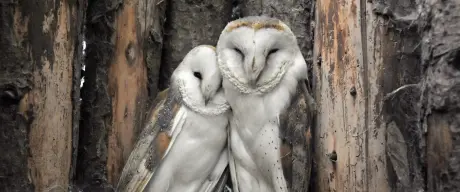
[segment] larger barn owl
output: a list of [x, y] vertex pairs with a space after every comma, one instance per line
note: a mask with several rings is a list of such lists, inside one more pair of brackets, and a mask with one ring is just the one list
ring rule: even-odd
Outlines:
[[195, 192], [206, 192], [214, 190], [216, 186], [223, 188], [226, 181], [221, 178], [228, 163], [228, 153], [226, 149], [229, 105], [224, 97], [221, 85], [222, 77], [218, 69], [215, 48], [210, 46], [202, 45], [191, 50], [175, 70], [172, 76], [169, 91], [160, 93], [159, 103], [150, 116], [151, 121], [141, 135], [123, 170], [117, 189], [119, 191], [180, 192], [186, 191]]
[[[299, 47], [295, 36], [288, 26], [278, 19], [261, 16], [250, 16], [233, 21], [228, 24], [221, 34], [217, 44], [218, 62], [223, 78], [223, 86], [226, 98], [231, 106], [234, 115], [230, 121], [229, 142], [230, 151], [229, 156], [233, 187], [233, 191], [250, 192], [293, 191], [307, 191], [310, 170], [308, 159], [310, 159], [308, 123], [304, 121], [307, 117], [308, 106], [312, 106], [311, 96], [306, 89], [305, 82], [307, 78], [307, 66]], [[295, 117], [300, 118], [296, 123]], [[293, 109], [288, 108], [294, 104]], [[305, 159], [295, 159], [300, 157]]]

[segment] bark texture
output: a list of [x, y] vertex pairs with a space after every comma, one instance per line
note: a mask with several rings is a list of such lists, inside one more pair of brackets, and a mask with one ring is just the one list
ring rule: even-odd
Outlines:
[[427, 191], [460, 191], [460, 82], [460, 1], [456, 0], [426, 0], [424, 6], [422, 15], [426, 25], [423, 26], [422, 56], [423, 66], [425, 69], [425, 81], [423, 87], [423, 99], [426, 107], [424, 115], [424, 130], [427, 131], [426, 143], [427, 167]]
[[202, 44], [206, 44], [215, 46], [222, 30], [231, 19], [232, 7], [232, 1], [228, 0], [209, 0], [205, 1], [201, 0], [177, 0], [169, 2], [167, 9], [164, 42], [162, 65], [161, 64], [159, 87], [162, 90], [168, 87], [171, 75], [174, 70], [182, 60], [183, 58], [192, 48]]
[[160, 65], [162, 41], [162, 28], [167, 1], [159, 0], [119, 0], [113, 1], [105, 0], [89, 1], [87, 15], [86, 38], [87, 44], [86, 59], [85, 83], [82, 89], [82, 115], [78, 161], [78, 182], [83, 190], [98, 191], [111, 191], [116, 184], [125, 163], [136, 141], [148, 109], [149, 98], [154, 98], [157, 92], [158, 69]]
[[84, 5], [82, 0], [51, 0], [37, 1], [1, 0], [0, 5], [0, 71], [0, 150], [2, 154], [0, 158], [0, 188], [4, 191], [67, 191], [70, 184], [72, 161], [72, 151], [75, 146], [74, 138], [78, 129], [79, 109], [79, 95], [80, 71], [82, 51], [80, 47], [82, 38], [81, 34]]
[[406, 86], [397, 91], [392, 91], [402, 86], [419, 82], [421, 75], [418, 44], [420, 40], [416, 31], [411, 28], [409, 19], [415, 11], [416, 6], [414, 0], [355, 1], [349, 0], [341, 1], [317, 0], [314, 59], [314, 87], [318, 105], [317, 125], [314, 131], [316, 172], [314, 190], [319, 191], [416, 191], [423, 190], [423, 174], [421, 142], [422, 132], [418, 125], [418, 111], [419, 93], [416, 85]]

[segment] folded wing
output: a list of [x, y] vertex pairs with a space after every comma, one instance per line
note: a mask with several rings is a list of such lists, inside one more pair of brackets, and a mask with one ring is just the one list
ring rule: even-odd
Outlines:
[[[159, 94], [155, 100], [156, 106], [151, 110], [148, 121], [140, 135], [135, 147], [131, 153], [124, 167], [117, 187], [117, 191], [122, 192], [142, 192], [148, 184], [154, 173], [156, 168], [163, 158], [168, 154], [183, 126], [187, 115], [187, 112], [168, 91], [170, 90], [165, 90]], [[222, 153], [218, 164], [215, 166], [214, 170], [202, 186], [202, 192], [214, 192], [223, 191], [229, 174], [226, 168], [228, 164], [228, 154], [226, 148]]]
[[151, 178], [157, 166], [161, 160], [166, 154], [172, 144], [174, 139], [174, 135], [177, 135], [177, 130], [180, 130], [181, 123], [185, 117], [184, 110], [180, 110], [182, 113], [179, 112], [180, 104], [176, 100], [169, 91], [169, 88], [160, 93], [155, 100], [154, 103], [158, 103], [151, 109], [147, 123], [139, 136], [138, 140], [125, 165], [118, 183], [117, 191], [122, 192], [139, 192], [143, 190]]
[[300, 81], [297, 90], [297, 92], [290, 105], [285, 112], [280, 115], [280, 128], [282, 141], [281, 152], [281, 156], [283, 172], [286, 179], [289, 191], [308, 191], [311, 174], [312, 160], [311, 126], [314, 119], [315, 109], [315, 104], [313, 99], [306, 87], [305, 81]]

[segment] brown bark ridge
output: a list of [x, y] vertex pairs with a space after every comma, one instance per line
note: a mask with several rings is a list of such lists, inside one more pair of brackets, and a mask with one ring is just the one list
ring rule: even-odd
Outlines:
[[426, 108], [424, 115], [424, 131], [427, 131], [426, 143], [427, 167], [427, 191], [445, 191], [447, 192], [460, 190], [460, 87], [460, 33], [460, 26], [459, 22], [460, 14], [460, 2], [455, 0], [435, 1], [437, 0], [426, 0], [424, 3], [423, 15], [427, 25], [422, 26], [423, 31], [422, 52], [422, 62], [425, 69], [425, 82], [423, 86], [423, 95]]
[[[312, 144], [311, 131], [312, 117], [310, 113], [312, 109], [308, 107], [308, 99], [299, 86], [296, 97], [292, 99], [292, 104], [280, 118], [281, 122], [281, 135], [283, 138], [282, 154], [283, 158], [283, 168], [288, 185], [289, 191], [308, 191], [310, 181], [312, 162]], [[286, 23], [297, 37], [298, 44], [307, 63], [310, 72], [313, 49], [313, 34], [314, 0], [308, 0], [264, 1], [256, 0], [249, 0], [245, 1], [240, 1], [237, 7], [242, 17], [257, 15], [263, 15], [279, 19]], [[308, 89], [311, 85], [308, 82]], [[299, 82], [301, 84], [306, 82]]]
[[0, 5], [0, 71], [0, 150], [2, 154], [0, 158], [0, 190], [5, 191], [68, 191], [72, 159], [72, 150], [75, 146], [73, 139], [78, 128], [74, 122], [78, 122], [80, 71], [82, 50], [75, 46], [81, 44], [81, 38], [83, 1], [50, 0], [42, 1], [21, 1], [15, 0], [9, 1], [1, 0]]
[[79, 171], [77, 177], [78, 183], [83, 190], [98, 191], [111, 191], [117, 183], [125, 162], [134, 146], [146, 115], [149, 98], [154, 98], [157, 91], [156, 83], [161, 52], [163, 15], [167, 1], [161, 0], [150, 1], [146, 0], [120, 0], [114, 1], [101, 0], [97, 1], [89, 1], [88, 6], [86, 32], [87, 47], [86, 52], [86, 62], [85, 81], [82, 91], [82, 112], [79, 151], [77, 166]]
[[411, 0], [393, 1], [370, 1], [366, 0], [354, 1], [350, 0], [340, 1], [323, 0], [317, 1], [314, 56], [314, 88], [318, 106], [317, 124], [314, 130], [316, 173], [313, 177], [316, 191], [423, 191], [423, 176], [420, 144], [422, 136], [421, 130], [418, 126], [418, 97], [419, 93], [415, 86], [409, 86], [405, 89], [398, 91], [398, 87], [419, 82], [421, 74], [418, 45], [419, 39], [416, 31], [407, 24], [408, 19], [415, 10], [415, 2]]
[[162, 90], [168, 87], [171, 75], [174, 70], [182, 60], [185, 55], [193, 48], [202, 44], [216, 45], [216, 44], [221, 32], [225, 26], [231, 19], [232, 1], [228, 0], [211, 0], [207, 1], [199, 0], [176, 0], [168, 3], [168, 10], [166, 16], [167, 20], [165, 26], [164, 42], [162, 63], [160, 73], [159, 89]]

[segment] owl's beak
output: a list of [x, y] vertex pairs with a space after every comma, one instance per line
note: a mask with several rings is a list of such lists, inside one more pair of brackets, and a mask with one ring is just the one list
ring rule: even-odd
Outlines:
[[203, 95], [204, 99], [205, 105], [207, 105], [209, 101], [210, 101], [212, 97], [215, 93], [215, 92], [208, 88], [206, 88]]
[[209, 97], [207, 93], [204, 97], [205, 105], [207, 105], [210, 99], [210, 95]]
[[262, 65], [264, 61], [262, 63], [260, 62], [255, 62], [255, 56], [250, 64], [249, 62], [246, 66], [246, 69], [245, 69], [249, 78], [249, 82], [248, 82], [251, 87], [255, 88], [261, 72], [264, 66]]
[[256, 86], [257, 80], [253, 78], [251, 78], [249, 82], [249, 84], [252, 88], [256, 88]]

